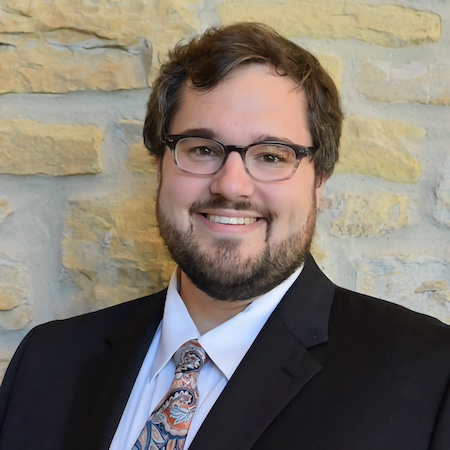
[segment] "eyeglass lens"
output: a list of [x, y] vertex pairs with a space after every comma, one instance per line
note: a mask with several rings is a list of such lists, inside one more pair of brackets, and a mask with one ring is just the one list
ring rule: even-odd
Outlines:
[[[295, 168], [297, 163], [295, 151], [289, 147], [281, 144], [262, 143], [250, 146], [245, 154], [245, 163], [247, 170], [251, 176], [257, 179], [266, 181], [283, 179], [290, 176]], [[221, 167], [225, 157], [225, 149], [219, 143], [209, 139], [192, 137], [188, 137], [178, 141], [175, 149], [176, 161], [179, 167], [183, 170], [190, 173], [207, 175], [217, 172]]]

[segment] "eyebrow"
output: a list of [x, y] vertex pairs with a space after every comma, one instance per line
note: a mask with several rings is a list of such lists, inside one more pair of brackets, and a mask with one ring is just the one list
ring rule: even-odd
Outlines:
[[[214, 139], [218, 140], [222, 142], [214, 131], [208, 128], [193, 128], [184, 130], [182, 133], [176, 133], [179, 134], [184, 134], [189, 135], [195, 137], [200, 137], [210, 139]], [[285, 137], [281, 137], [267, 134], [262, 134], [254, 137], [253, 142], [255, 143], [269, 141], [283, 142], [285, 143], [296, 144], [292, 140]]]

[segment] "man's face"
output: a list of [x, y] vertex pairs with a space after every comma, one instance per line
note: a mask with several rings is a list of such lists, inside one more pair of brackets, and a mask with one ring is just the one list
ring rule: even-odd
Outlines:
[[[266, 292], [286, 279], [303, 261], [314, 233], [316, 213], [316, 196], [318, 190], [312, 161], [304, 157], [292, 178], [279, 182], [254, 181], [247, 173], [240, 155], [236, 151], [230, 154], [225, 164], [216, 174], [205, 176], [184, 173], [175, 164], [168, 148], [160, 164], [160, 183], [157, 202], [157, 210], [160, 232], [175, 260], [182, 270], [197, 287], [212, 297], [221, 300], [247, 300]], [[276, 75], [272, 68], [266, 65], [250, 64], [233, 70], [224, 80], [211, 90], [204, 92], [193, 89], [189, 83], [183, 88], [179, 108], [170, 125], [170, 134], [189, 134], [215, 138], [227, 145], [247, 145], [264, 140], [274, 140], [312, 147], [312, 140], [308, 128], [304, 95], [289, 77]]]

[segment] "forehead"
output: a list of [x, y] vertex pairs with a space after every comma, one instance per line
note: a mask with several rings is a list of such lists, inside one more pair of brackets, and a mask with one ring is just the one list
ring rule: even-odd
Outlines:
[[222, 140], [227, 143], [241, 145], [252, 142], [255, 138], [263, 136], [270, 136], [282, 138], [305, 145], [311, 145], [307, 118], [306, 103], [304, 94], [295, 82], [290, 77], [278, 75], [271, 66], [260, 64], [249, 64], [232, 70], [224, 79], [213, 88], [207, 91], [196, 89], [189, 80], [181, 91], [179, 106], [170, 124], [170, 133], [179, 134], [193, 130], [202, 129], [209, 130], [211, 135]]

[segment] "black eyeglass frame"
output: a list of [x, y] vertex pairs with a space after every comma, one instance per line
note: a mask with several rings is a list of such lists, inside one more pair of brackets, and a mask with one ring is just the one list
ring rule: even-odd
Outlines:
[[[239, 153], [242, 159], [246, 171], [251, 178], [260, 181], [284, 181], [290, 179], [295, 173], [302, 159], [309, 156], [312, 156], [316, 150], [316, 147], [311, 147], [288, 143], [280, 141], [266, 140], [254, 143], [247, 146], [226, 145], [217, 139], [201, 136], [196, 136], [188, 134], [171, 134], [165, 136], [164, 143], [171, 151], [174, 162], [180, 170], [184, 172], [202, 176], [203, 175], [207, 176], [216, 174], [225, 164], [229, 155], [233, 150]], [[246, 162], [245, 156], [247, 151], [252, 147], [263, 144], [274, 145], [281, 145], [290, 148], [295, 152], [296, 158], [296, 163], [290, 175], [281, 179], [269, 180], [261, 180], [253, 176], [249, 171]], [[222, 147], [224, 151], [224, 157], [221, 165], [216, 171], [210, 174], [198, 174], [184, 170], [178, 163], [176, 155], [176, 146], [179, 141], [187, 138], [196, 138], [210, 140], [216, 143]]]

